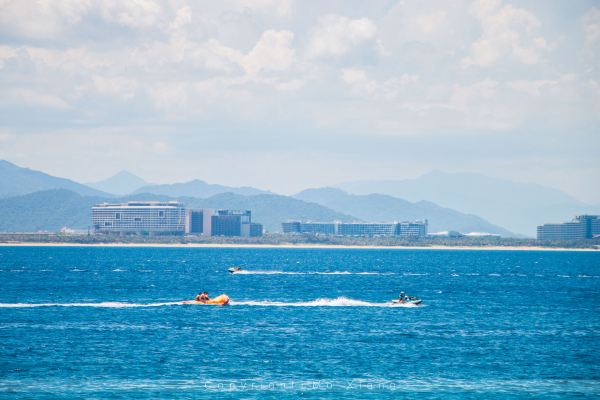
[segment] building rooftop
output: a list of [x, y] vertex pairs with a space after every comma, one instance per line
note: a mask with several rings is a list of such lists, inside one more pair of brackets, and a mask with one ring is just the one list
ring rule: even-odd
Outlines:
[[94, 205], [93, 207], [109, 207], [113, 208], [118, 207], [116, 208], [139, 207], [183, 207], [184, 205], [183, 203], [176, 201], [131, 201], [126, 203], [103, 203]]

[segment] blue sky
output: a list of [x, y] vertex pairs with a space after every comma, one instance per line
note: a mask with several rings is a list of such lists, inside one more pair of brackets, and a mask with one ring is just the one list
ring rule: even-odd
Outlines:
[[80, 181], [95, 181], [126, 168], [152, 182], [174, 182], [196, 178], [229, 185], [252, 185], [284, 193], [356, 179], [405, 179], [433, 170], [464, 171], [558, 187], [586, 201], [600, 203], [600, 136], [600, 5], [592, 1], [295, 1], [291, 0], [185, 1], [0, 0], [0, 158]]

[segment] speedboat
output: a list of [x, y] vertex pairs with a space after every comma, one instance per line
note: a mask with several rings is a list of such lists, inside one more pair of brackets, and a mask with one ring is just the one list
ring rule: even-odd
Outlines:
[[228, 272], [232, 273], [232, 274], [237, 272], [241, 272], [242, 270], [243, 269], [239, 266], [235, 266], [228, 268]]
[[402, 299], [396, 299], [392, 300], [393, 305], [394, 304], [405, 304], [420, 305], [422, 302], [422, 300], [414, 296], [406, 296]]
[[229, 295], [228, 297], [226, 294], [222, 294], [214, 298], [204, 301], [198, 301], [194, 300], [184, 301], [184, 304], [188, 304], [209, 305], [219, 305], [223, 306], [229, 304], [230, 300]]

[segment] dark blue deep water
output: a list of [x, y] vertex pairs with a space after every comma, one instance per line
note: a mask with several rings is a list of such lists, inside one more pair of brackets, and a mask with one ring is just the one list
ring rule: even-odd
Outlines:
[[[5, 398], [333, 398], [447, 398], [591, 398], [600, 396], [600, 253], [580, 252], [492, 251], [199, 248], [129, 248], [1, 247], [0, 258], [0, 397]], [[180, 304], [205, 289], [213, 296], [227, 292], [234, 304], [224, 307]], [[412, 308], [385, 305], [402, 290], [423, 298], [425, 306]], [[225, 270], [232, 265], [241, 265], [255, 274], [231, 275]]]

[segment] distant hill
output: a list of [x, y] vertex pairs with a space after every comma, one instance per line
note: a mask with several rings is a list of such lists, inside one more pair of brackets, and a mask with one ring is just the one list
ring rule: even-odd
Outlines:
[[0, 199], [0, 232], [25, 232], [46, 231], [55, 232], [66, 226], [71, 228], [86, 229], [91, 225], [91, 205], [108, 200], [101, 197], [82, 196], [72, 191], [61, 189], [42, 191], [10, 198]]
[[447, 173], [434, 171], [415, 179], [378, 181], [363, 181], [347, 182], [337, 186], [342, 189], [355, 194], [382, 193], [414, 201], [425, 200], [466, 213], [476, 214], [495, 224], [499, 224], [514, 232], [535, 237], [536, 226], [549, 222], [561, 222], [569, 220], [576, 214], [589, 213], [600, 214], [600, 207], [586, 204], [559, 190], [535, 184], [519, 183], [472, 173]]
[[152, 185], [143, 186], [133, 193], [149, 193], [174, 197], [184, 197], [207, 198], [219, 194], [228, 192], [246, 196], [270, 193], [269, 192], [250, 187], [232, 187], [215, 184], [210, 184], [201, 180], [194, 180], [187, 182], [170, 184]]
[[486, 232], [499, 234], [506, 237], [511, 237], [515, 234], [499, 226], [493, 224], [475, 215], [465, 214], [448, 208], [444, 208], [430, 202], [422, 201], [414, 203], [387, 195], [376, 194], [360, 195], [353, 195], [336, 188], [322, 188], [318, 189], [308, 189], [293, 196], [306, 201], [316, 203], [344, 213], [353, 215], [364, 220], [378, 222], [429, 219], [429, 230], [433, 232], [437, 231], [454, 230], [461, 232]]
[[108, 194], [65, 178], [55, 177], [42, 172], [20, 167], [5, 160], [0, 160], [0, 198], [22, 195], [39, 191], [55, 189], [66, 189], [79, 194], [89, 196], [108, 196]]
[[112, 176], [104, 180], [86, 184], [88, 186], [98, 190], [116, 195], [124, 195], [132, 193], [142, 187], [150, 184], [141, 178], [127, 171], [123, 170]]
[[[248, 209], [252, 211], [252, 220], [263, 224], [264, 228], [271, 232], [282, 232], [281, 223], [291, 219], [327, 221], [333, 220], [352, 221], [359, 220], [355, 217], [335, 211], [321, 205], [285, 196], [272, 194], [266, 194], [247, 196], [231, 193], [221, 193], [205, 199], [184, 197], [178, 198], [188, 207], [203, 208]], [[139, 197], [147, 199], [152, 195], [144, 195]], [[162, 200], [167, 200], [163, 196]]]
[[0, 199], [0, 232], [29, 232], [43, 230], [54, 232], [65, 226], [80, 229], [87, 229], [91, 224], [91, 205], [107, 201], [112, 202], [125, 202], [131, 200], [178, 200], [183, 202], [187, 207], [248, 209], [252, 210], [252, 220], [263, 224], [266, 229], [272, 232], [281, 232], [281, 222], [291, 219], [322, 220], [334, 220], [351, 221], [357, 218], [334, 211], [320, 205], [284, 196], [267, 194], [252, 196], [246, 196], [229, 193], [219, 194], [206, 199], [200, 199], [187, 197], [173, 198], [167, 196], [148, 194], [139, 194], [115, 199], [111, 198], [92, 196], [83, 196], [67, 190], [48, 190], [10, 198]]

